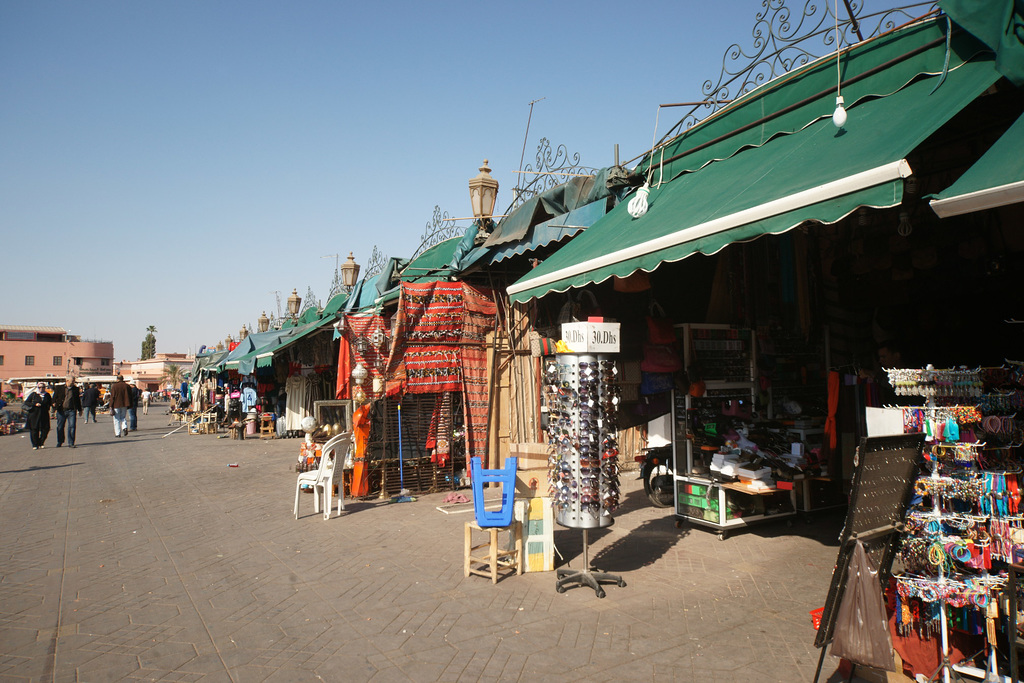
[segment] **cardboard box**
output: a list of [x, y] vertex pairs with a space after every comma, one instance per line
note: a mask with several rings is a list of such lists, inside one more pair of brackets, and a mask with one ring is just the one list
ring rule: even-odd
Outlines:
[[516, 498], [533, 498], [547, 496], [549, 487], [548, 478], [548, 468], [546, 467], [521, 470], [517, 470], [516, 481]]
[[554, 525], [552, 505], [552, 499], [548, 497], [536, 497], [528, 500], [516, 501], [516, 515], [523, 525], [523, 546], [525, 558], [524, 572], [554, 571], [554, 552], [553, 531]]
[[620, 349], [620, 324], [604, 322], [581, 322], [579, 323], [563, 323], [561, 327], [562, 342], [574, 353], [618, 353]]
[[547, 466], [549, 454], [549, 445], [542, 443], [509, 443], [509, 457], [517, 457], [517, 470], [524, 470], [541, 468]]

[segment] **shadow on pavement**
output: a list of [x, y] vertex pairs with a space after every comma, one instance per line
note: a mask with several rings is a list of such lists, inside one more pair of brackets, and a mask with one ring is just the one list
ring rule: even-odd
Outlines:
[[80, 465], [80, 462], [73, 462], [75, 463], [56, 464], [52, 465], [32, 466], [23, 469], [0, 471], [0, 474], [7, 474], [31, 472], [42, 470], [52, 469]]

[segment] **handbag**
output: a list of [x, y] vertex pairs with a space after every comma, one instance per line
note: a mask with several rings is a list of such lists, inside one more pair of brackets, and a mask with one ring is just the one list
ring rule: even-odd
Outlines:
[[645, 396], [662, 393], [670, 391], [674, 388], [674, 380], [671, 373], [653, 372], [645, 371], [641, 373], [641, 382], [639, 390], [640, 394]]
[[643, 347], [643, 354], [640, 369], [646, 372], [663, 373], [671, 373], [681, 370], [683, 366], [682, 360], [676, 348], [672, 345], [645, 343]]
[[647, 335], [649, 343], [667, 345], [676, 343], [677, 339], [674, 327], [672, 321], [666, 317], [664, 311], [657, 302], [652, 301], [650, 308], [650, 314], [646, 316], [647, 326]]

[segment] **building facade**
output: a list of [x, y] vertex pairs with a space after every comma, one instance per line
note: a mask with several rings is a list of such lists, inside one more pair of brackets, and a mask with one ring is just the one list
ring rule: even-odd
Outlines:
[[69, 374], [84, 376], [111, 374], [114, 354], [113, 341], [82, 340], [80, 336], [70, 334], [62, 327], [10, 325], [0, 324], [0, 378], [3, 382], [3, 390], [10, 390], [9, 384], [12, 379], [31, 377], [63, 377]]
[[174, 386], [169, 386], [166, 380], [168, 367], [172, 365], [177, 366], [183, 374], [191, 368], [195, 357], [181, 353], [157, 353], [153, 358], [145, 360], [128, 361], [124, 360], [116, 363], [116, 371], [126, 375], [133, 376], [138, 386], [152, 391], [160, 391], [166, 389], [174, 389]]

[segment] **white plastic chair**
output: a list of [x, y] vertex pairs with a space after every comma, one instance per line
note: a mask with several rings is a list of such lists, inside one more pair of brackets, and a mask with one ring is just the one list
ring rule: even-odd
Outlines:
[[[320, 513], [321, 481], [326, 477], [333, 482], [334, 455], [337, 445], [343, 441], [347, 444], [351, 437], [350, 433], [346, 432], [330, 439], [321, 449], [321, 457], [318, 469], [300, 473], [297, 478], [293, 513], [298, 520], [299, 506], [299, 498], [303, 484], [311, 485], [314, 495], [314, 512]], [[329, 502], [325, 510], [325, 518], [329, 517]]]
[[342, 474], [344, 469], [352, 469], [351, 454], [352, 432], [344, 432], [327, 443], [322, 450], [324, 459], [330, 457], [332, 462], [314, 486], [314, 493], [318, 500], [317, 505], [322, 491], [324, 499], [324, 520], [329, 519], [332, 504], [333, 488], [335, 472], [338, 472], [338, 516], [344, 509], [344, 484]]

